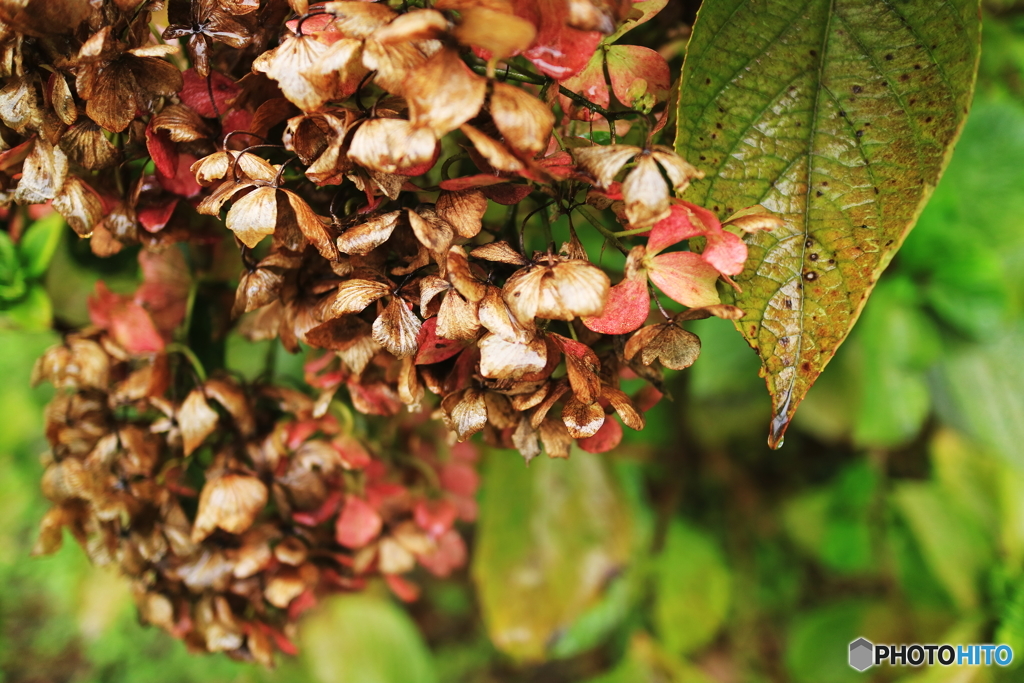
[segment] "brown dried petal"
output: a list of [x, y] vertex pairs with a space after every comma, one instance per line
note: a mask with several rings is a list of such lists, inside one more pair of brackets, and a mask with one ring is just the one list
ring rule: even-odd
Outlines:
[[475, 248], [470, 252], [470, 256], [484, 260], [520, 266], [528, 265], [530, 262], [507, 242], [502, 240], [486, 244]]
[[520, 153], [533, 157], [546, 149], [554, 123], [554, 116], [550, 108], [537, 98], [523, 90], [507, 84], [495, 81], [490, 101], [490, 109], [494, 122], [507, 144]]
[[401, 297], [393, 296], [390, 302], [373, 324], [372, 333], [373, 339], [396, 357], [401, 359], [415, 354], [418, 348], [417, 340], [422, 323]]
[[539, 428], [540, 438], [546, 452], [551, 458], [570, 458], [571, 447], [573, 440], [563, 422], [550, 417], [543, 420]]
[[503, 290], [503, 297], [511, 310], [519, 320], [531, 320], [535, 317], [570, 321], [579, 316], [598, 315], [603, 311], [610, 287], [610, 279], [601, 269], [586, 261], [567, 260], [557, 262], [553, 266], [537, 265], [524, 268], [516, 272], [507, 280]]
[[436, 332], [438, 336], [447, 339], [465, 341], [475, 340], [479, 333], [480, 324], [477, 314], [477, 306], [467, 301], [456, 291], [449, 291], [445, 296], [439, 309]]
[[477, 314], [482, 326], [506, 340], [512, 342], [526, 343], [535, 338], [531, 320], [528, 325], [523, 325], [512, 313], [502, 296], [501, 291], [496, 287], [491, 286], [486, 289], [486, 294], [480, 302]]
[[291, 36], [276, 48], [260, 55], [252, 64], [253, 71], [265, 73], [268, 77], [277, 82], [286, 98], [304, 111], [316, 111], [333, 95], [332, 89], [323, 87], [320, 83], [312, 83], [304, 74], [316, 72], [314, 66], [327, 50], [328, 46], [311, 35]]
[[387, 173], [395, 173], [403, 169], [423, 164], [433, 159], [437, 145], [437, 139], [429, 128], [416, 126], [408, 121], [400, 119], [374, 119], [361, 124], [353, 136], [348, 153], [349, 158], [362, 166]]
[[468, 300], [472, 302], [478, 302], [482, 300], [487, 292], [487, 285], [475, 277], [471, 270], [465, 250], [460, 246], [456, 245], [449, 249], [446, 262], [447, 268], [447, 277], [454, 287]]
[[433, 212], [427, 209], [416, 212], [407, 208], [407, 216], [411, 227], [419, 242], [434, 254], [440, 255], [444, 258], [454, 238], [453, 229]]
[[120, 152], [104, 135], [101, 128], [90, 120], [84, 119], [71, 126], [62, 136], [59, 145], [68, 157], [84, 168], [91, 170], [99, 170], [113, 165], [122, 157]]
[[472, 126], [468, 124], [464, 124], [459, 128], [470, 140], [479, 152], [493, 168], [499, 171], [511, 173], [516, 173], [523, 170], [524, 164], [502, 144]]
[[443, 292], [447, 292], [451, 287], [450, 283], [443, 278], [433, 275], [426, 275], [420, 281], [420, 313], [423, 318], [429, 317], [429, 312], [430, 305], [437, 296]]
[[215, 429], [218, 421], [218, 414], [208, 404], [201, 389], [194, 389], [183, 402], [177, 414], [177, 420], [182, 434], [184, 454], [187, 458]]
[[627, 145], [614, 145], [577, 148], [573, 152], [575, 159], [580, 166], [593, 175], [599, 187], [606, 188], [614, 181], [616, 175], [626, 163], [642, 151], [639, 147]]
[[635, 430], [642, 430], [645, 423], [644, 417], [637, 411], [631, 400], [623, 391], [610, 386], [606, 385], [602, 388], [601, 397], [609, 402], [618, 414], [625, 425]]
[[397, 43], [442, 38], [447, 31], [449, 22], [441, 12], [431, 9], [414, 9], [404, 14], [401, 14], [386, 26], [374, 32], [372, 39], [382, 44]]
[[538, 442], [538, 433], [532, 426], [527, 416], [523, 415], [519, 419], [518, 424], [512, 435], [512, 443], [528, 463], [540, 453], [540, 446]]
[[361, 312], [371, 303], [388, 294], [390, 290], [387, 284], [371, 280], [361, 279], [353, 279], [342, 282], [334, 293], [318, 306], [317, 317], [321, 320], [328, 320], [345, 315]]
[[241, 242], [250, 248], [255, 247], [266, 236], [274, 234], [277, 225], [278, 209], [277, 189], [269, 186], [257, 188], [240, 199], [234, 202], [226, 217], [226, 227], [234, 232]]
[[471, 71], [454, 50], [446, 48], [438, 52], [406, 79], [405, 92], [408, 102], [410, 119], [415, 125], [428, 128], [439, 138], [456, 129], [477, 115], [483, 104], [487, 88], [487, 80]]
[[570, 436], [574, 439], [590, 437], [597, 433], [605, 419], [605, 414], [600, 404], [596, 401], [588, 405], [580, 401], [574, 397], [570, 397], [565, 403], [562, 414], [562, 419]]
[[184, 105], [173, 104], [167, 106], [152, 118], [151, 123], [154, 130], [167, 132], [172, 142], [188, 142], [211, 137], [211, 133], [202, 118], [191, 108]]
[[439, 217], [451, 225], [459, 236], [468, 239], [475, 237], [480, 231], [482, 227], [482, 219], [488, 207], [488, 201], [480, 189], [468, 189], [453, 192], [442, 190], [437, 200], [435, 210]]
[[497, 334], [491, 333], [481, 338], [478, 344], [481, 353], [480, 364], [480, 374], [484, 377], [495, 379], [518, 379], [527, 374], [538, 372], [545, 368], [547, 360], [547, 346], [542, 338], [523, 343], [505, 340]]
[[256, 425], [252, 408], [244, 391], [232, 380], [214, 377], [208, 380], [204, 385], [204, 389], [207, 396], [215, 400], [223, 406], [234, 419], [236, 427], [243, 436], [250, 437], [255, 433]]
[[230, 533], [241, 534], [251, 527], [260, 511], [265, 507], [268, 499], [268, 490], [262, 481], [255, 477], [247, 475], [229, 473], [206, 481], [200, 495], [197, 514], [192, 533], [192, 542], [200, 542], [218, 527]]
[[637, 331], [627, 342], [624, 349], [624, 355], [627, 360], [631, 360], [638, 354], [643, 365], [650, 365], [657, 360], [668, 369], [681, 370], [691, 366], [699, 356], [701, 345], [698, 336], [673, 323], [669, 322], [644, 327]]
[[348, 229], [337, 238], [337, 248], [344, 254], [366, 255], [388, 240], [396, 227], [401, 213], [400, 211], [395, 211], [377, 216], [361, 224]]
[[63, 217], [80, 237], [89, 237], [92, 233], [94, 228], [103, 218], [103, 206], [99, 197], [83, 180], [76, 176], [69, 176], [53, 200], [52, 205]]
[[44, 137], [37, 137], [22, 166], [22, 175], [13, 196], [15, 201], [21, 204], [34, 204], [43, 203], [54, 198], [64, 184], [68, 169], [67, 157], [60, 148], [54, 148]]
[[490, 52], [494, 60], [500, 60], [525, 50], [531, 46], [536, 36], [536, 29], [530, 21], [514, 15], [509, 11], [497, 11], [491, 8], [476, 6], [468, 6], [460, 10], [460, 21], [454, 32], [456, 39], [461, 43], [482, 48]]
[[444, 419], [447, 427], [456, 434], [459, 441], [464, 441], [477, 432], [483, 429], [487, 421], [487, 411], [484, 397], [484, 393], [474, 388], [469, 388], [463, 391], [450, 394], [445, 397], [441, 404]]

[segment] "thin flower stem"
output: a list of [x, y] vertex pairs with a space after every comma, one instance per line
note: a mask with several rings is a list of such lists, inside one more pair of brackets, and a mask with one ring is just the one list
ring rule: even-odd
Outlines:
[[519, 233], [519, 239], [520, 253], [524, 256], [526, 256], [525, 242], [525, 228], [530, 219], [537, 213], [546, 209], [556, 202], [552, 200], [534, 210], [526, 216], [522, 223]]
[[573, 341], [578, 341], [578, 337], [573, 322], [569, 321], [567, 325], [570, 335]]
[[192, 349], [183, 343], [174, 342], [167, 345], [165, 349], [166, 353], [177, 353], [186, 357], [189, 361], [193, 369], [201, 382], [205, 382], [207, 377], [206, 372], [201, 362]]
[[449, 180], [448, 172], [451, 165], [458, 161], [469, 158], [468, 152], [463, 152], [454, 155], [445, 160], [441, 169], [441, 180]]
[[576, 207], [588, 222], [614, 246], [623, 254], [628, 254], [628, 250], [618, 239], [617, 235], [602, 225], [600, 221], [599, 217], [591, 215], [590, 207], [582, 206]]
[[646, 227], [644, 228], [637, 228], [635, 229], [616, 232], [612, 233], [617, 237], [628, 237], [638, 235], [647, 232], [651, 231], [652, 227]]

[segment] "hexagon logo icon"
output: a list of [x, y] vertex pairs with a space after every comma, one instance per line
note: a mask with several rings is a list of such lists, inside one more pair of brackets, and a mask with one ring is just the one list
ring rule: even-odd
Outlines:
[[849, 647], [849, 665], [858, 671], [864, 671], [873, 665], [873, 644], [865, 638], [861, 637], [851, 643]]

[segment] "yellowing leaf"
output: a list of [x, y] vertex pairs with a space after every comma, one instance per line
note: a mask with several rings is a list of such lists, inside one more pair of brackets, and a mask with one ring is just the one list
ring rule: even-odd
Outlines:
[[849, 332], [879, 276], [898, 249], [937, 182], [965, 118], [973, 89], [979, 53], [978, 0], [956, 0], [938, 5], [930, 0], [790, 3], [783, 0], [726, 0], [704, 5], [695, 24], [681, 86], [677, 151], [707, 174], [703, 182], [695, 182], [687, 197], [724, 217], [745, 206], [760, 204], [786, 221], [782, 228], [746, 236], [750, 254], [745, 271], [735, 278], [742, 290], [734, 302], [747, 313], [736, 325], [760, 356], [775, 410], [769, 442], [777, 447], [799, 403]]
[[597, 602], [608, 579], [623, 568], [630, 558], [631, 528], [623, 497], [601, 457], [577, 451], [567, 460], [535, 459], [527, 469], [519, 457], [509, 452], [492, 452], [488, 459], [472, 571], [488, 632], [496, 646], [519, 660], [544, 659], [558, 641], [558, 636], [590, 607]]

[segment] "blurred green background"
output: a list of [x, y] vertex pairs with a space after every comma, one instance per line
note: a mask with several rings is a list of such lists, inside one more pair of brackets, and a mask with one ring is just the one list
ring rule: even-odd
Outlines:
[[[270, 672], [215, 656], [194, 656], [163, 632], [139, 625], [126, 587], [115, 575], [90, 566], [74, 542], [50, 558], [29, 558], [37, 524], [47, 506], [39, 492], [42, 414], [50, 389], [29, 389], [32, 361], [59, 337], [48, 326], [82, 324], [85, 297], [99, 276], [114, 288], [132, 287], [134, 262], [130, 255], [99, 262], [59, 224], [40, 228], [30, 255], [0, 243], [0, 284], [17, 292], [0, 336], [0, 683], [57, 681], [90, 682], [308, 681], [320, 683], [666, 682], [1024, 681], [1024, 677], [1024, 462], [1024, 12], [1004, 1], [990, 5], [976, 102], [949, 169], [911, 236], [879, 284], [858, 325], [804, 404], [781, 452], [764, 446], [770, 407], [754, 355], [726, 321], [695, 322], [704, 350], [694, 367], [671, 378], [673, 401], [664, 401], [648, 417], [648, 427], [608, 456], [575, 453], [570, 461], [537, 461], [527, 470], [514, 452], [490, 452], [484, 460], [480, 523], [470, 533], [473, 565], [446, 582], [421, 577], [425, 597], [409, 607], [398, 605], [382, 587], [328, 602], [305, 620], [299, 642], [303, 654]], [[1017, 653], [1010, 668], [880, 668], [860, 675], [846, 665], [847, 644], [858, 636], [886, 643], [1007, 642]], [[228, 361], [237, 367], [263, 363], [265, 350], [232, 338]], [[53, 251], [47, 274], [19, 264]], [[301, 376], [296, 360], [282, 358], [278, 369]]]

